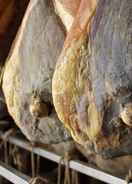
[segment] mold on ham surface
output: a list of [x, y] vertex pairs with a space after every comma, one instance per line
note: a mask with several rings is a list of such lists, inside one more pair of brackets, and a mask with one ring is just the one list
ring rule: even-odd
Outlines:
[[[79, 143], [84, 154], [101, 168], [109, 172], [122, 175], [130, 169], [132, 162], [132, 131], [131, 127], [132, 115], [132, 84], [131, 80], [132, 74], [132, 0], [113, 0], [109, 1], [105, 0], [99, 0], [96, 5], [95, 1], [88, 2], [84, 0], [82, 1], [79, 9], [65, 42], [64, 47], [57, 63], [53, 79], [53, 97], [56, 110], [60, 119], [63, 123], [70, 131], [75, 141]], [[95, 7], [96, 11], [90, 8], [88, 7]], [[122, 167], [119, 167], [119, 163], [122, 163]]]
[[[11, 127], [17, 125], [23, 134], [27, 137], [29, 141], [62, 155], [66, 155], [68, 160], [67, 152], [71, 152], [76, 157], [78, 154], [75, 147], [86, 157], [91, 166], [93, 164], [110, 173], [118, 175], [122, 177], [131, 169], [132, 161], [132, 78], [132, 0], [29, 0], [0, 0], [0, 130], [5, 131], [5, 135], [9, 135]], [[14, 150], [13, 158], [16, 163], [16, 167], [24, 169], [19, 161], [23, 158], [19, 150]], [[5, 140], [2, 138], [1, 143]]]
[[52, 1], [46, 0], [31, 0], [28, 7], [24, 17], [22, 23], [10, 52], [6, 65], [3, 78], [3, 89], [9, 113], [13, 118], [15, 122], [28, 139], [32, 142], [46, 144], [50, 144], [52, 148], [56, 151], [63, 153], [74, 147], [70, 135], [60, 122], [55, 112], [53, 105], [51, 92], [51, 85], [52, 77], [57, 59], [62, 49], [65, 37], [65, 33], [61, 22], [55, 13]]

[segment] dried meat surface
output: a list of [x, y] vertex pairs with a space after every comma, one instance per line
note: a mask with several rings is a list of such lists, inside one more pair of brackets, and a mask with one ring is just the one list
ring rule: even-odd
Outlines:
[[73, 146], [70, 135], [69, 134], [60, 122], [57, 116], [53, 107], [51, 85], [52, 77], [57, 59], [60, 53], [64, 43], [65, 35], [62, 24], [55, 13], [52, 2], [47, 0], [31, 0], [27, 10], [16, 38], [6, 65], [3, 80], [3, 89], [7, 104], [9, 112], [18, 126], [30, 141], [40, 143], [53, 145], [54, 149], [57, 150], [57, 144], [59, 148], [59, 152], [64, 152], [69, 149], [71, 144]]

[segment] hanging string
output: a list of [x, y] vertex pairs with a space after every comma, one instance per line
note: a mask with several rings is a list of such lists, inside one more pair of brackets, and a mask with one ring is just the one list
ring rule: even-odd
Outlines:
[[40, 175], [39, 174], [40, 168], [40, 157], [41, 156], [37, 155], [37, 159], [36, 170], [36, 176]]
[[71, 178], [70, 175], [70, 171], [69, 162], [70, 158], [69, 153], [65, 153], [67, 154], [63, 157], [62, 156], [59, 162], [58, 169], [58, 177], [57, 184], [61, 184], [62, 182], [61, 183], [62, 173], [62, 162], [63, 162], [65, 166], [64, 179], [64, 184], [70, 184], [71, 183], [70, 178]]
[[2, 139], [1, 138], [0, 149], [1, 149], [4, 143]]
[[4, 160], [7, 165], [8, 163], [8, 144], [6, 140], [4, 142]]
[[76, 171], [72, 170], [72, 184], [79, 184], [78, 175], [78, 173]]
[[128, 173], [125, 178], [126, 184], [129, 184], [132, 180], [132, 169], [129, 169]]
[[57, 184], [61, 184], [61, 180], [62, 170], [62, 162], [64, 161], [64, 157], [61, 157], [61, 158], [59, 162], [58, 169], [58, 173]]
[[70, 184], [71, 183], [70, 180], [70, 170], [69, 165], [69, 161], [66, 157], [65, 164], [66, 164], [65, 173], [64, 184]]
[[15, 133], [16, 133], [16, 129], [12, 128], [10, 129], [4, 133], [1, 137], [2, 141], [0, 145], [0, 149], [1, 148], [3, 144], [4, 146], [4, 160], [7, 165], [9, 160], [8, 155], [8, 141], [9, 137]]
[[12, 154], [13, 148], [11, 143], [9, 143], [9, 164], [11, 164], [12, 156]]
[[35, 176], [35, 156], [33, 151], [33, 147], [32, 145], [31, 156], [31, 164], [32, 178], [36, 177]]
[[12, 155], [15, 166], [16, 165], [18, 170], [21, 171], [21, 167], [20, 160], [18, 158], [19, 150], [17, 146], [15, 144], [12, 150]]
[[1, 140], [2, 140], [0, 144], [0, 149], [6, 140], [7, 142], [9, 138], [9, 137], [15, 133], [16, 133], [16, 129], [12, 128], [3, 133], [2, 137], [1, 135]]

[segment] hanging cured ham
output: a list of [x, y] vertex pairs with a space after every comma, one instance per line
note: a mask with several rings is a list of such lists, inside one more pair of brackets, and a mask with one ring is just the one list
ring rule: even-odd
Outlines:
[[[57, 63], [53, 78], [52, 88], [54, 105], [60, 119], [63, 123], [70, 131], [75, 141], [81, 146], [81, 150], [84, 154], [101, 168], [115, 174], [123, 174], [129, 170], [132, 164], [132, 128], [132, 52], [132, 0], [113, 0], [109, 1], [105, 0], [90, 0], [82, 0], [77, 15], [74, 20], [73, 24], [68, 34], [62, 51]], [[120, 167], [120, 162], [123, 166]]]
[[52, 1], [46, 0], [31, 0], [28, 7], [16, 38], [10, 53], [7, 61], [3, 78], [3, 89], [9, 113], [13, 118], [15, 122], [30, 141], [39, 143], [48, 144], [56, 151], [64, 154], [65, 151], [67, 151], [73, 147], [73, 143], [69, 134], [65, 129], [58, 119], [53, 106], [51, 91], [51, 87], [52, 77], [54, 70], [56, 62], [63, 46], [64, 41], [65, 37], [65, 33], [63, 28], [62, 23], [57, 16], [54, 11], [54, 7]]

